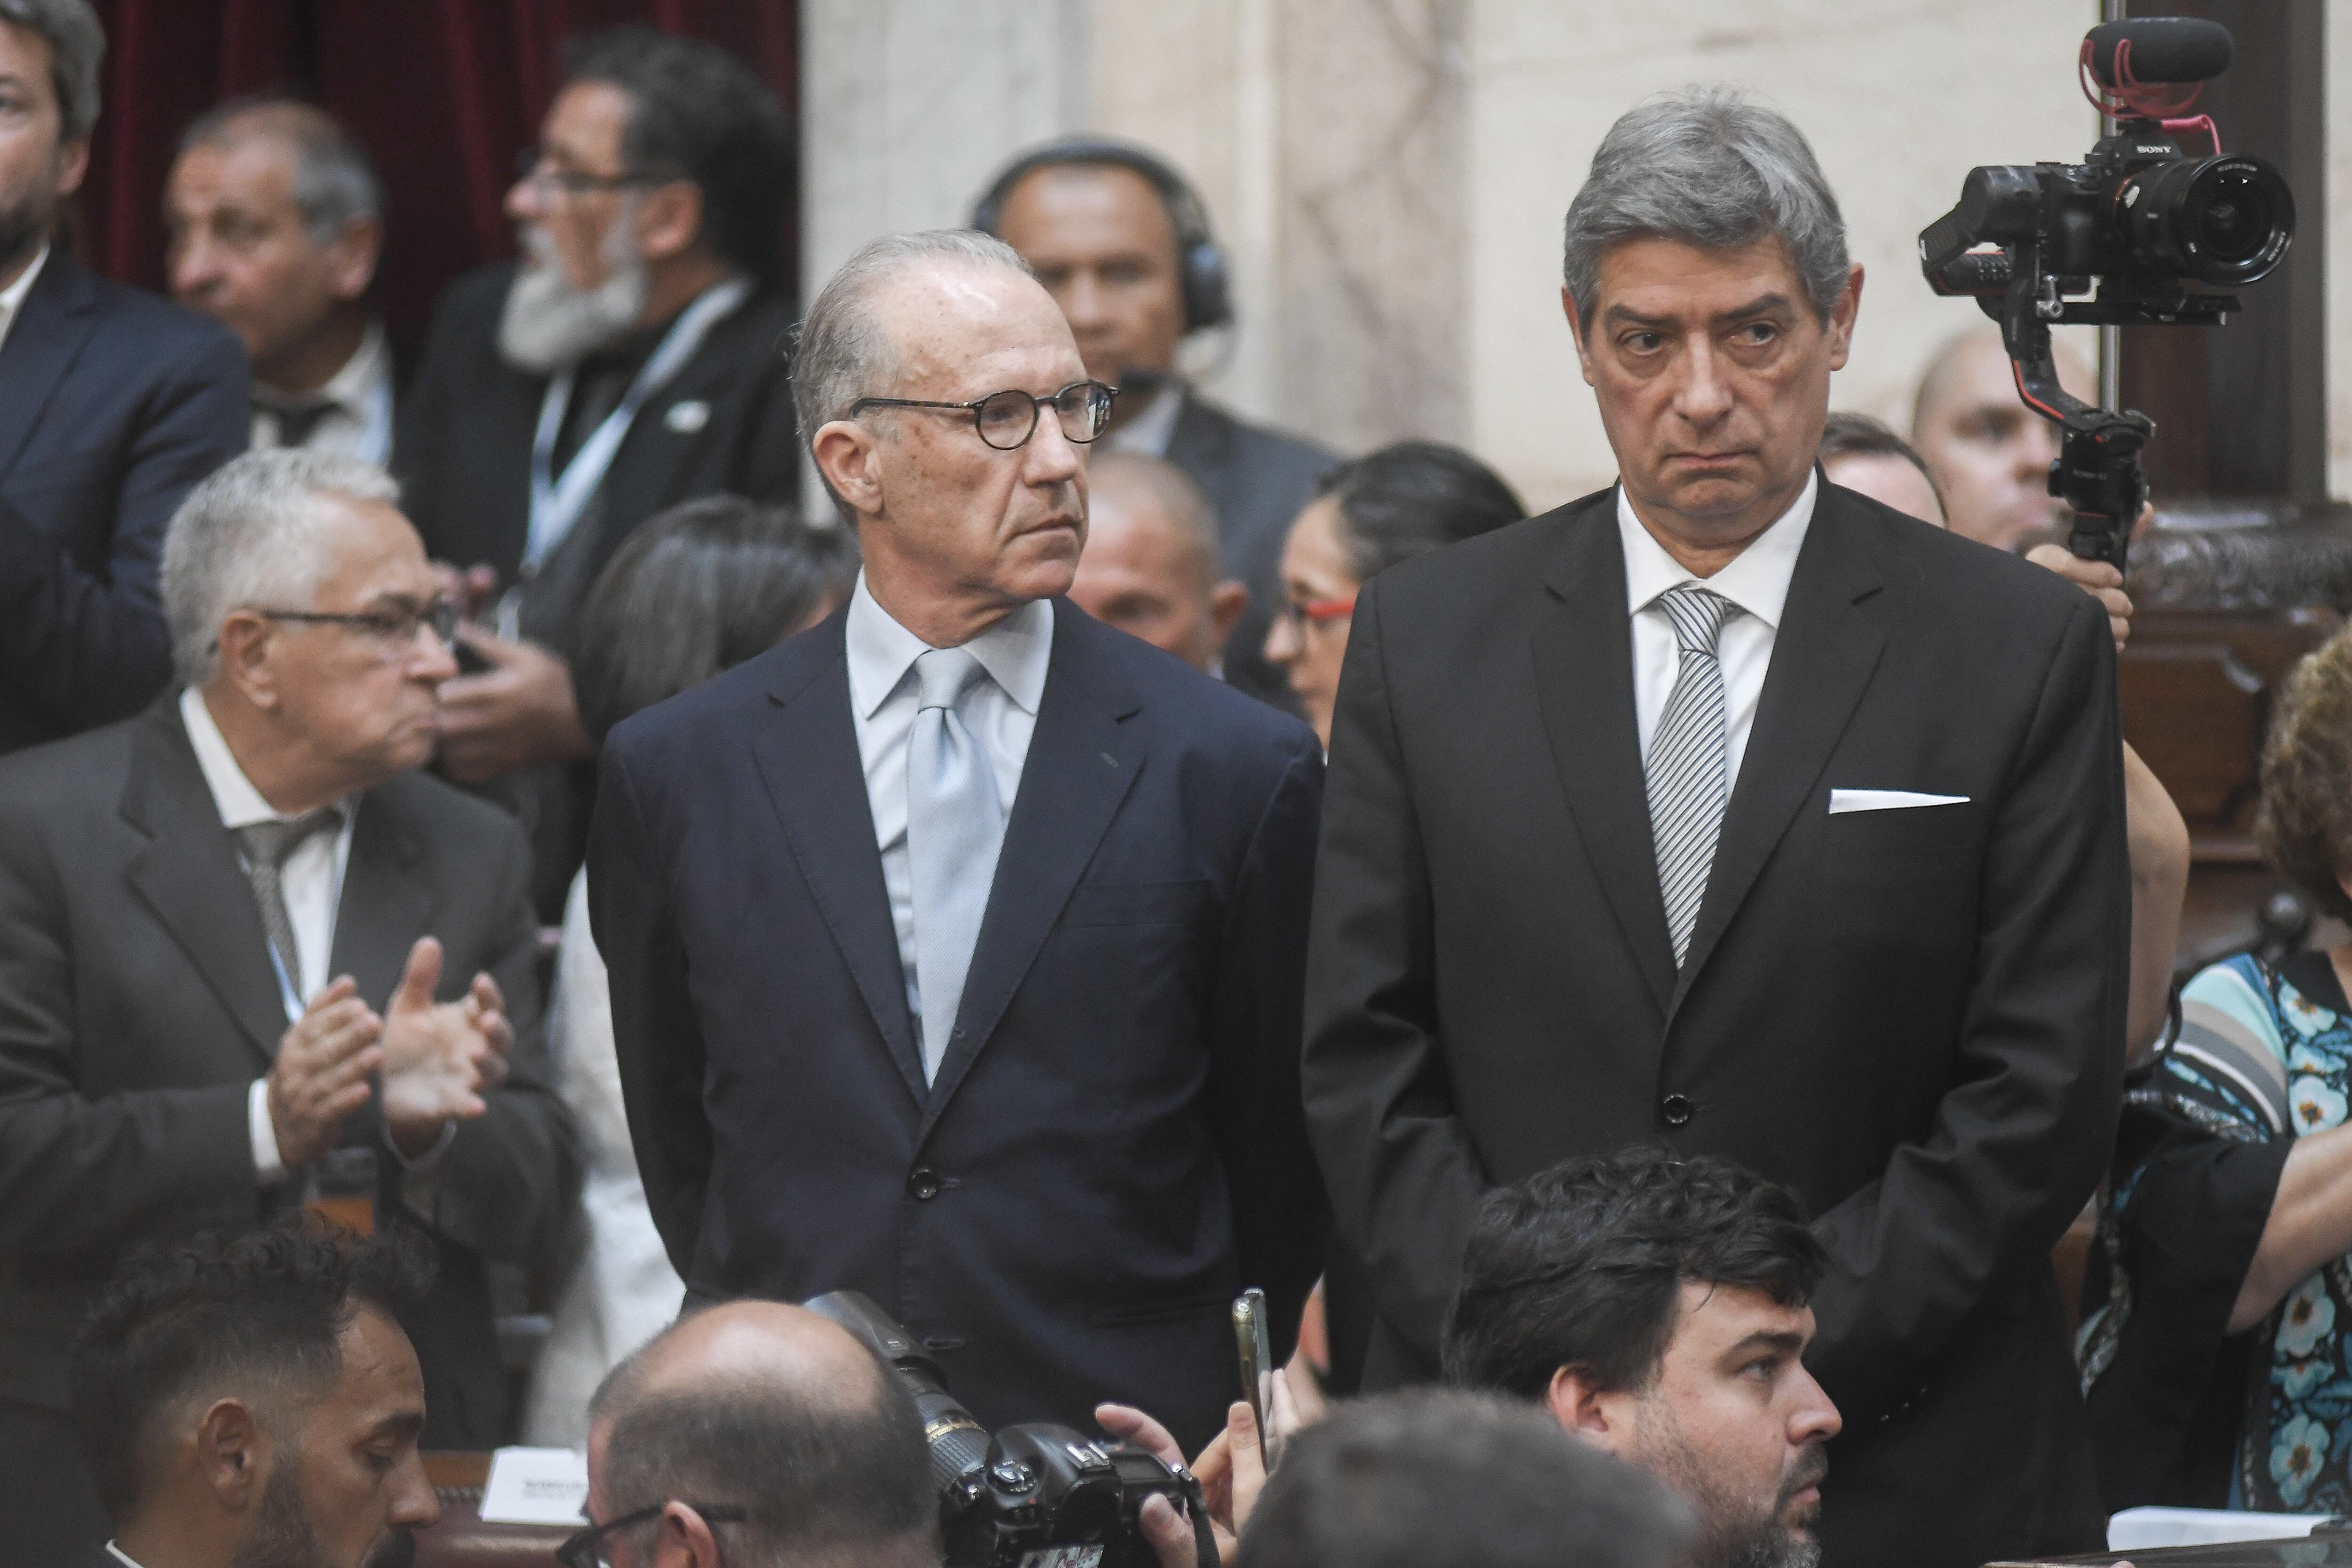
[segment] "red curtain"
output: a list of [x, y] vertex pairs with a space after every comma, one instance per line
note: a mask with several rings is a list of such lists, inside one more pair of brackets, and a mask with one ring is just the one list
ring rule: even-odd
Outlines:
[[389, 237], [377, 287], [395, 345], [415, 345], [442, 287], [457, 273], [513, 252], [501, 205], [518, 149], [532, 143], [557, 84], [556, 45], [570, 34], [632, 21], [716, 41], [752, 66], [793, 111], [797, 102], [795, 0], [95, 0], [109, 37], [101, 113], [79, 208], [81, 254], [101, 273], [155, 289], [163, 287], [162, 195], [179, 132], [199, 113], [229, 96], [284, 91], [321, 104], [350, 128], [373, 158], [389, 195]]

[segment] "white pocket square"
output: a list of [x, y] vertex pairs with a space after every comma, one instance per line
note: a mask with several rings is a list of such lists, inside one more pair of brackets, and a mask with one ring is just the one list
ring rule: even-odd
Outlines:
[[1894, 790], [1865, 790], [1832, 789], [1830, 794], [1829, 814], [1833, 815], [1850, 813], [1918, 808], [1967, 803], [1969, 798], [1964, 795], [1939, 795]]

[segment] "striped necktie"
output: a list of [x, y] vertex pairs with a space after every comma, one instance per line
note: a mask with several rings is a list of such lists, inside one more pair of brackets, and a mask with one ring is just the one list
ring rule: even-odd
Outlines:
[[1677, 968], [1684, 963], [1711, 871], [1727, 794], [1727, 748], [1726, 700], [1717, 647], [1721, 626], [1739, 606], [1706, 589], [1686, 584], [1666, 592], [1657, 602], [1673, 626], [1679, 651], [1678, 673], [1645, 760], [1647, 795], [1664, 910]]

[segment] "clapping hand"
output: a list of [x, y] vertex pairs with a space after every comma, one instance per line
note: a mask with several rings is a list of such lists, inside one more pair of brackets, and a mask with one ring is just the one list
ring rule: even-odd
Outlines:
[[464, 999], [439, 1005], [433, 1000], [444, 963], [441, 944], [429, 935], [415, 942], [383, 1023], [383, 1073], [385, 1122], [398, 1148], [412, 1158], [429, 1148], [449, 1121], [480, 1116], [488, 1109], [482, 1094], [505, 1079], [512, 1034], [498, 986], [488, 974], [478, 974]]
[[379, 1044], [383, 1022], [358, 998], [355, 983], [346, 975], [321, 990], [282, 1037], [268, 1082], [267, 1105], [282, 1164], [290, 1169], [310, 1163], [333, 1143], [342, 1121], [372, 1094], [367, 1077], [383, 1064], [384, 1053]]

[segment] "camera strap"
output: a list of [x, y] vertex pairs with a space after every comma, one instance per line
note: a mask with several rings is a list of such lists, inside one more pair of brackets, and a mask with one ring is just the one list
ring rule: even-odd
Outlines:
[[1177, 1473], [1181, 1477], [1187, 1512], [1192, 1523], [1196, 1551], [1196, 1568], [1221, 1568], [1221, 1559], [1201, 1483], [1189, 1468], [1180, 1468]]

